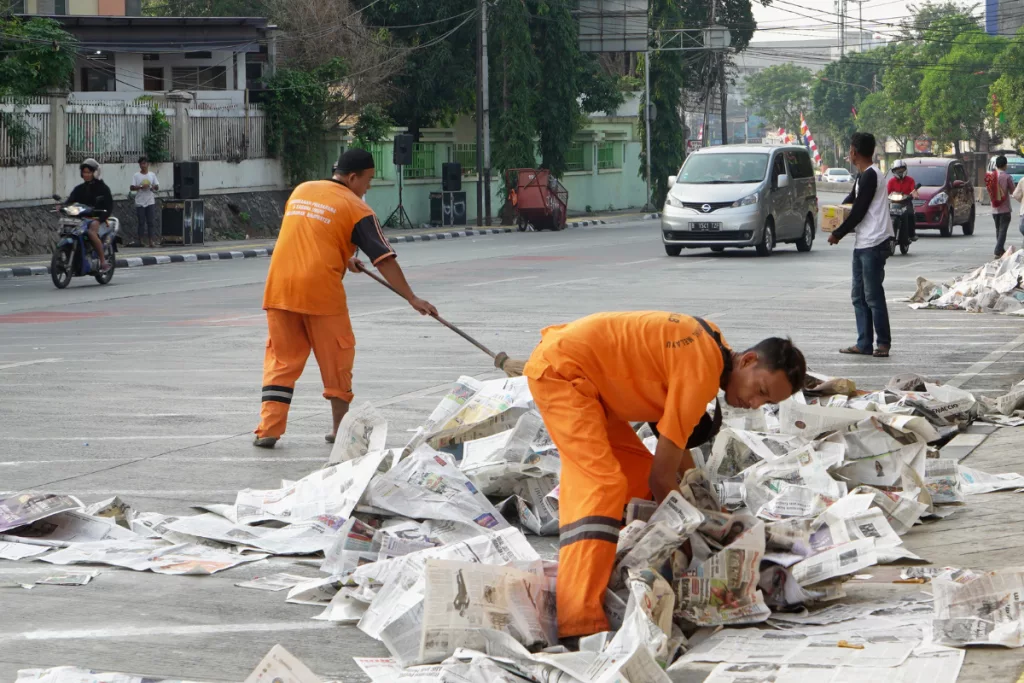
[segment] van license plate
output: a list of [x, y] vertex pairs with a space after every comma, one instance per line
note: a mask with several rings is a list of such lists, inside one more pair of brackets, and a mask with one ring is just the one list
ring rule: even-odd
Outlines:
[[706, 232], [721, 231], [721, 222], [694, 222], [690, 224], [691, 231]]

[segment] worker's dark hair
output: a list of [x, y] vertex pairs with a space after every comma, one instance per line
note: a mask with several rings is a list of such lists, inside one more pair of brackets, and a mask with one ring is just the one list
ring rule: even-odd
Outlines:
[[773, 372], [781, 370], [786, 374], [794, 393], [803, 389], [807, 370], [804, 356], [791, 340], [784, 338], [772, 337], [763, 340], [748, 350], [757, 354], [759, 361], [759, 365]]
[[1000, 154], [996, 159], [996, 167], [1001, 169], [1006, 167], [1008, 162], [1006, 156]]
[[870, 159], [873, 157], [876, 145], [876, 140], [873, 134], [865, 132], [855, 132], [851, 137], [850, 145], [861, 156]]
[[138, 162], [139, 164], [144, 163], [148, 163], [148, 158], [145, 156], [141, 156], [138, 160]]

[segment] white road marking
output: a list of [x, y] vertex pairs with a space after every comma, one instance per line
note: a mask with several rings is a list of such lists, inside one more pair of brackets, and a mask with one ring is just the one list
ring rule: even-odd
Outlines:
[[404, 306], [399, 306], [386, 308], [373, 311], [368, 311], [350, 315], [350, 318], [358, 318], [370, 316], [375, 316], [386, 313], [408, 310], [411, 306], [406, 305]]
[[[46, 493], [52, 493], [60, 495], [93, 496], [128, 495], [194, 501], [203, 496], [220, 497], [229, 496], [233, 497], [237, 495], [239, 489], [206, 490], [169, 490], [161, 489], [139, 490], [111, 489], [81, 490], [69, 490], [52, 491], [46, 488]], [[33, 489], [25, 489], [20, 491], [10, 491], [0, 492], [0, 495], [8, 496], [33, 491]], [[204, 502], [200, 500], [196, 502]]]
[[601, 276], [591, 277], [555, 282], [551, 282], [537, 286], [537, 288], [547, 288], [579, 283], [595, 281], [604, 278]]
[[1015, 351], [1022, 345], [1024, 345], [1024, 333], [999, 348], [992, 351], [981, 360], [969, 367], [949, 381], [947, 384], [956, 387], [960, 387], [975, 377], [981, 374], [996, 361], [997, 361], [1007, 354]]
[[[184, 440], [192, 441], [223, 440], [234, 438], [244, 438], [249, 436], [248, 432], [241, 434], [199, 435], [141, 435], [119, 436], [89, 436], [67, 437], [37, 437], [3, 436], [6, 441], [35, 442], [76, 442], [80, 441], [85, 443], [113, 441], [117, 442], [126, 441], [161, 441]], [[288, 440], [309, 440], [314, 439], [323, 440], [323, 435], [298, 435], [288, 434]]]
[[270, 622], [206, 625], [170, 626], [144, 627], [136, 625], [127, 625], [116, 628], [91, 629], [42, 630], [0, 634], [0, 641], [85, 640], [115, 638], [129, 638], [167, 636], [195, 636], [232, 633], [277, 632], [321, 630], [338, 628], [337, 624], [309, 620], [274, 623]]
[[666, 257], [659, 257], [657, 258], [653, 258], [635, 261], [615, 263], [610, 265], [615, 266], [626, 266], [658, 261], [662, 261], [666, 259]]
[[[163, 461], [180, 463], [189, 462], [197, 463], [208, 462], [216, 462], [220, 463], [235, 462], [245, 463], [252, 462], [326, 462], [327, 455], [316, 457], [304, 456], [300, 457], [289, 455], [285, 457], [214, 457], [206, 458], [199, 456], [179, 456], [171, 454], [158, 458]], [[85, 464], [109, 462], [120, 462], [137, 460], [135, 456], [117, 458], [113, 457], [107, 458], [41, 460], [37, 461], [28, 460], [8, 462], [0, 462], [0, 468], [7, 467], [13, 467], [60, 464]]]
[[503, 283], [517, 281], [533, 279], [536, 279], [540, 276], [525, 276], [521, 277], [518, 277], [471, 283], [464, 285], [457, 285], [460, 287], [473, 287]]
[[40, 359], [36, 360], [11, 363], [0, 365], [0, 370], [12, 369], [13, 368], [41, 364], [56, 363], [64, 360], [61, 358], [48, 358], [44, 359]]

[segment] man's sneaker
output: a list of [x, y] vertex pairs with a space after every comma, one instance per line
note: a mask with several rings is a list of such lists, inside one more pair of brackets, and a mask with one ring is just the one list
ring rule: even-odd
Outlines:
[[253, 445], [260, 448], [273, 449], [278, 441], [278, 438], [274, 437], [260, 437], [256, 436], [254, 440]]

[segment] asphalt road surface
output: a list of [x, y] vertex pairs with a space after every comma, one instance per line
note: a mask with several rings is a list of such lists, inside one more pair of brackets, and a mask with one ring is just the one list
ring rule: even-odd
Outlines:
[[[139, 510], [181, 514], [197, 503], [232, 502], [239, 488], [276, 488], [282, 478], [298, 479], [324, 463], [330, 449], [322, 440], [330, 419], [313, 358], [297, 388], [288, 434], [275, 451], [254, 450], [251, 441], [259, 409], [265, 322], [260, 306], [267, 259], [162, 266], [120, 271], [106, 288], [80, 278], [66, 291], [55, 291], [48, 277], [0, 280], [0, 424], [4, 425], [0, 462], [0, 491], [70, 492], [89, 502], [118, 494]], [[792, 335], [816, 371], [853, 378], [861, 387], [880, 387], [895, 373], [913, 371], [982, 393], [1001, 393], [1024, 372], [1024, 319], [941, 311], [916, 311], [892, 302], [893, 348], [889, 360], [838, 355], [837, 350], [856, 341], [849, 294], [852, 239], [831, 248], [820, 233], [811, 253], [800, 254], [789, 244], [767, 259], [745, 252], [686, 251], [679, 259], [665, 256], [656, 220], [553, 233], [527, 233], [399, 245], [400, 258], [416, 291], [486, 344], [518, 358], [529, 354], [542, 327], [598, 311], [661, 309], [701, 315], [719, 324], [732, 347], [741, 349], [769, 335]], [[104, 568], [89, 586], [3, 589], [0, 631], [0, 681], [12, 681], [19, 668], [62, 665], [207, 681], [241, 681], [276, 642], [284, 645], [327, 680], [366, 681], [350, 657], [387, 655], [384, 647], [354, 628], [312, 621], [319, 609], [285, 604], [283, 594], [234, 588], [238, 581], [285, 570], [317, 577], [317, 569], [280, 558], [207, 577], [173, 577]], [[457, 376], [496, 377], [484, 355], [430, 319], [425, 319], [369, 278], [350, 275], [345, 279], [358, 343], [355, 377], [356, 401], [373, 401], [390, 421], [389, 445], [402, 445]], [[974, 237], [923, 234], [908, 256], [889, 259], [886, 286], [889, 299], [912, 294], [919, 274], [940, 281], [968, 271], [990, 259], [994, 240], [989, 210], [979, 206], [978, 229]], [[53, 574], [55, 567], [44, 563], [2, 562], [0, 580]], [[536, 541], [543, 553], [554, 554], [554, 538]]]

